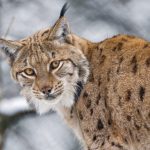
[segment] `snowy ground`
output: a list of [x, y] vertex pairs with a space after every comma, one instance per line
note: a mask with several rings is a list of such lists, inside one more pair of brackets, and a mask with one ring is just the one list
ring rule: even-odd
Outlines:
[[[18, 120], [18, 121], [13, 123], [13, 124], [6, 132], [5, 136], [5, 140], [3, 148], [3, 150], [80, 150], [81, 147], [80, 147], [79, 143], [69, 128], [66, 127], [66, 126], [58, 116], [53, 112], [45, 115], [41, 116], [35, 114], [29, 115], [23, 118]], [[1, 102], [0, 103], [0, 114], [4, 114], [10, 116], [15, 114], [18, 112], [23, 112], [29, 110], [28, 104], [26, 103], [25, 99], [21, 97], [16, 97], [18, 98], [14, 98], [7, 100], [6, 99]]]
[[21, 120], [16, 124], [9, 129], [6, 133], [6, 139], [5, 144], [3, 148], [3, 150], [80, 150], [79, 145], [73, 134], [66, 127], [58, 117], [54, 114], [48, 114], [50, 115], [40, 116], [33, 116], [27, 117]]

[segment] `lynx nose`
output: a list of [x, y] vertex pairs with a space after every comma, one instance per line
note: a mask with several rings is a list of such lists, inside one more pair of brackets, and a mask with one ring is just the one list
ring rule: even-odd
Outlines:
[[42, 91], [43, 94], [48, 95], [51, 93], [52, 89], [52, 87], [43, 87], [41, 91]]

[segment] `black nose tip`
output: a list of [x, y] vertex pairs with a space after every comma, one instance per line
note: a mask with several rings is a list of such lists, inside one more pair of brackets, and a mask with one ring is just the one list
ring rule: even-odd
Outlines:
[[53, 88], [43, 88], [42, 91], [43, 94], [50, 94], [52, 89]]

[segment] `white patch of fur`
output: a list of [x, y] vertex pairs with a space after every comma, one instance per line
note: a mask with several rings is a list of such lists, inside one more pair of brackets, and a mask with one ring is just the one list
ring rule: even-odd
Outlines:
[[32, 93], [32, 89], [28, 87], [24, 88], [21, 93], [24, 97], [25, 96], [29, 104], [35, 108], [37, 112], [37, 113], [42, 114], [46, 113], [51, 110], [56, 110], [56, 107], [59, 105], [66, 106], [64, 107], [70, 108], [74, 103], [74, 92], [75, 90], [73, 86], [70, 86], [66, 84], [65, 87], [66, 85], [65, 91], [59, 96], [53, 100], [47, 100], [41, 99], [41, 100], [36, 98]]

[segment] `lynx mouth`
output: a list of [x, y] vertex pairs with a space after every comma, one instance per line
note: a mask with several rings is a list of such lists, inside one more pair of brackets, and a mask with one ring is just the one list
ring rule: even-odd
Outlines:
[[57, 97], [56, 96], [49, 94], [46, 96], [45, 95], [45, 100], [53, 100]]
[[61, 96], [62, 92], [55, 94], [48, 94], [43, 98], [46, 100], [52, 101], [56, 99], [60, 96]]

